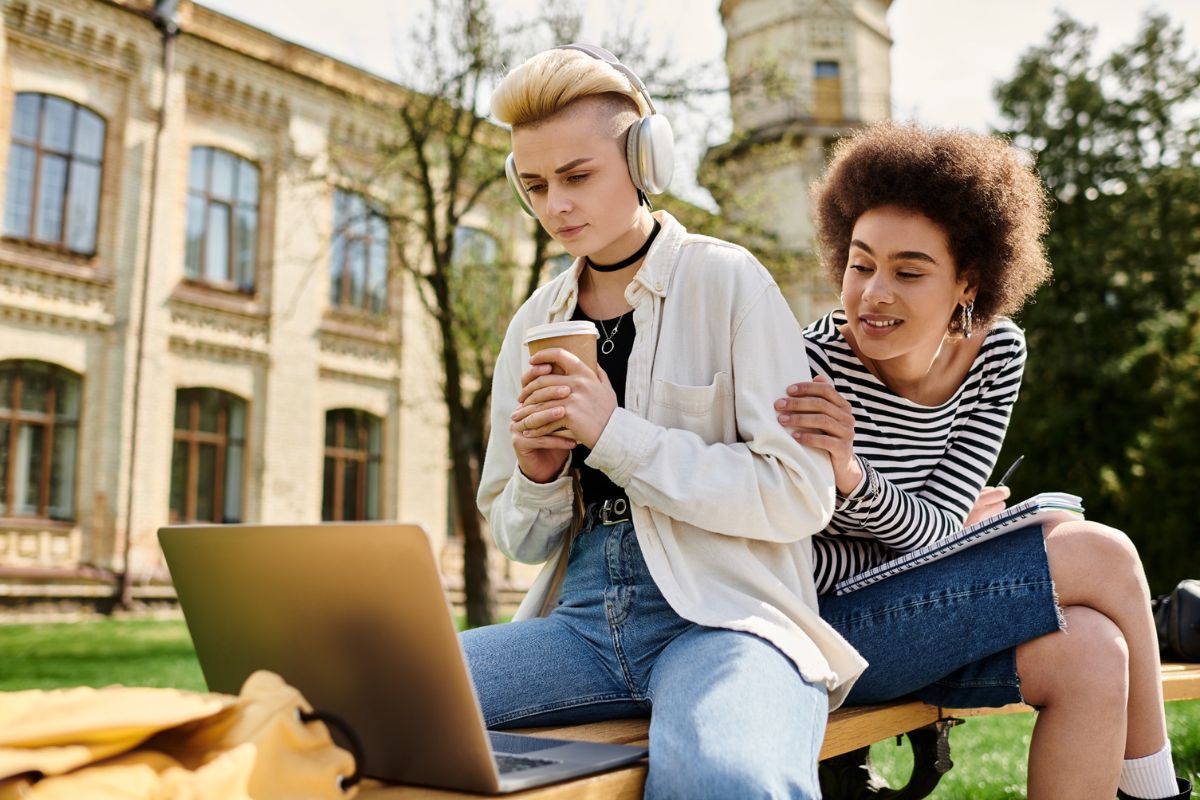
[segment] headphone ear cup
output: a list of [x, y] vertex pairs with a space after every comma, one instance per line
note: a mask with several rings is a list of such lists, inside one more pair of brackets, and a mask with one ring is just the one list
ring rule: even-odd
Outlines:
[[505, 171], [507, 180], [514, 196], [523, 211], [528, 215], [536, 218], [536, 215], [532, 208], [531, 202], [523, 184], [518, 177], [514, 158], [511, 152], [507, 157], [505, 163]]
[[630, 128], [626, 153], [631, 179], [636, 187], [648, 194], [660, 194], [666, 190], [673, 175], [674, 161], [673, 149], [674, 137], [669, 121], [662, 115], [652, 114], [642, 118]]

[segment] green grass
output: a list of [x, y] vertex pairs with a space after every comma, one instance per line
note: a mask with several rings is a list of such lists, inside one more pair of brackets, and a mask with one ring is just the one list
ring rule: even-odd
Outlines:
[[205, 686], [189, 635], [183, 621], [106, 620], [91, 622], [0, 626], [0, 692], [33, 688], [56, 688], [82, 685], [100, 687], [114, 684], [204, 690]]
[[[204, 684], [185, 625], [179, 621], [106, 620], [97, 622], [0, 626], [0, 691], [85, 685], [98, 686], [117, 684], [203, 690]], [[953, 769], [944, 777], [932, 797], [936, 800], [995, 800], [1024, 797], [1025, 761], [1034, 718], [1031, 713], [971, 719], [951, 731]], [[1177, 770], [1195, 783], [1200, 779], [1200, 701], [1168, 703], [1168, 717]], [[892, 739], [872, 746], [872, 763], [893, 787], [902, 785], [911, 771], [911, 754], [906, 744], [898, 748]]]
[[[955, 767], [943, 777], [934, 793], [929, 796], [934, 800], [959, 800], [966, 798], [993, 800], [1025, 797], [1026, 757], [1035, 719], [1032, 713], [970, 718], [950, 731], [951, 755]], [[1168, 728], [1177, 773], [1196, 784], [1200, 776], [1200, 700], [1171, 702], [1166, 705]], [[874, 744], [871, 749], [872, 766], [894, 787], [903, 786], [912, 770], [911, 752], [907, 744], [897, 748], [894, 739]], [[1081, 748], [1087, 746], [1087, 741], [1080, 741]]]

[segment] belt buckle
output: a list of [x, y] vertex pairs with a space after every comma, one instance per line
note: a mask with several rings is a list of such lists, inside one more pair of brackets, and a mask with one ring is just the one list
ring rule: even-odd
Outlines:
[[617, 498], [603, 501], [600, 508], [600, 518], [602, 523], [606, 525], [629, 520], [628, 514], [629, 508], [628, 501], [624, 498]]

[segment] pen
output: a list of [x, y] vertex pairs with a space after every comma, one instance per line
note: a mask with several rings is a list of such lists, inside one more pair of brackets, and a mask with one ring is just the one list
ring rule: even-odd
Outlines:
[[1014, 462], [1010, 465], [996, 485], [998, 487], [1005, 486], [1008, 479], [1012, 476], [1023, 460], [1023, 454], [1017, 457]]

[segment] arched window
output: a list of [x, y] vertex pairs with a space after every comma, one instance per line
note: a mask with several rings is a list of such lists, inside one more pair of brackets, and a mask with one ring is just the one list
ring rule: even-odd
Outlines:
[[16, 360], [0, 362], [0, 516], [71, 520], [75, 518], [75, 491], [81, 382], [75, 373], [48, 363]]
[[482, 229], [461, 225], [455, 229], [455, 244], [452, 263], [453, 276], [458, 283], [457, 300], [462, 306], [461, 320], [481, 327], [478, 335], [488, 331], [496, 337], [502, 337], [510, 315], [510, 304], [502, 293], [511, 287], [503, 278], [498, 262], [500, 255], [499, 243], [493, 235]]
[[176, 398], [170, 496], [170, 521], [175, 522], [240, 522], [243, 517], [246, 403], [235, 395], [212, 388], [177, 389]]
[[14, 106], [11, 147], [9, 155], [4, 223], [4, 232], [7, 236], [61, 247], [72, 252], [89, 255], [95, 253], [106, 124], [103, 118], [86, 108], [64, 98], [37, 93], [17, 93]]
[[460, 224], [455, 231], [455, 247], [454, 256], [456, 265], [463, 267], [485, 267], [493, 265], [497, 260], [499, 252], [499, 246], [494, 236], [481, 229]]
[[192, 148], [190, 157], [185, 260], [185, 275], [190, 279], [229, 287], [247, 293], [254, 292], [255, 283], [259, 201], [259, 170], [252, 162], [220, 149], [201, 146]]
[[387, 220], [363, 195], [337, 188], [334, 198], [334, 225], [331, 249], [330, 282], [332, 306], [365, 311], [374, 314], [386, 312], [389, 263], [389, 244]]
[[382, 473], [381, 466], [382, 434], [382, 420], [364, 411], [355, 409], [334, 409], [326, 413], [323, 486], [322, 519], [329, 521], [371, 520], [381, 518]]

